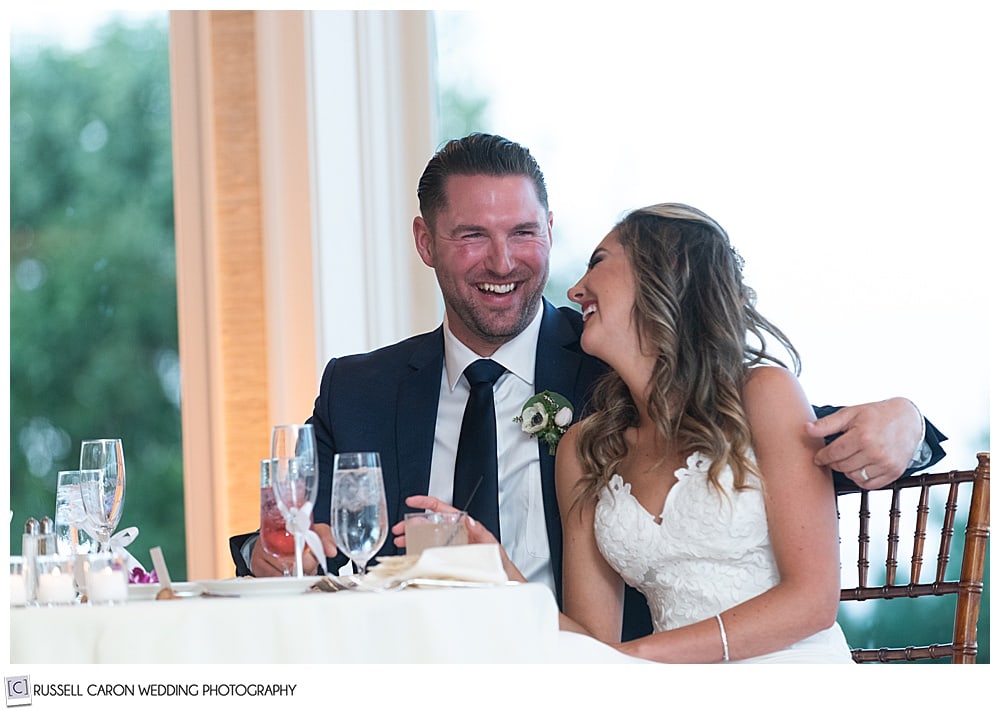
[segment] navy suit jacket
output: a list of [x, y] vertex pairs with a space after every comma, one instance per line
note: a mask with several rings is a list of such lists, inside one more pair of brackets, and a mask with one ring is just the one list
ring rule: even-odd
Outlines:
[[[369, 353], [333, 359], [326, 366], [311, 422], [316, 433], [321, 481], [313, 520], [329, 523], [333, 454], [340, 451], [380, 451], [390, 522], [400, 521], [408, 510], [403, 501], [409, 496], [428, 492], [438, 403], [444, 359], [444, 334], [441, 328]], [[536, 353], [535, 391], [549, 390], [560, 393], [573, 403], [575, 413], [581, 412], [593, 382], [607, 366], [582, 352], [579, 345], [580, 313], [568, 308], [557, 309], [545, 300]], [[557, 589], [561, 589], [561, 526], [555, 489], [554, 459], [543, 442], [538, 443], [546, 524]], [[391, 555], [399, 552], [390, 539], [377, 555]]]

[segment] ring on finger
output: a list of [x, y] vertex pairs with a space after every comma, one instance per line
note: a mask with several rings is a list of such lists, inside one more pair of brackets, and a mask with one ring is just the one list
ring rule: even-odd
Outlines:
[[864, 469], [864, 467], [860, 469], [859, 475], [863, 481], [869, 481], [870, 477], [867, 472], [865, 467]]

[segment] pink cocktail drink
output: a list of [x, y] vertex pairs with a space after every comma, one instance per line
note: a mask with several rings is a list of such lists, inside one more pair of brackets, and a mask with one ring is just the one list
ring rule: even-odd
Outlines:
[[260, 535], [265, 551], [276, 557], [294, 557], [295, 553], [294, 538], [286, 529], [286, 523], [277, 505], [273, 490], [269, 487], [261, 489], [260, 494], [261, 510]]

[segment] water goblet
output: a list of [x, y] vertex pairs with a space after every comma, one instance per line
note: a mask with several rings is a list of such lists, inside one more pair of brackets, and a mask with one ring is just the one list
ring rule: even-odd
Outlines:
[[90, 553], [94, 543], [92, 537], [87, 531], [87, 520], [83, 505], [80, 489], [80, 470], [67, 470], [59, 472], [57, 478], [55, 518], [56, 552], [62, 556], [83, 555]]
[[388, 535], [388, 519], [385, 493], [379, 454], [375, 452], [358, 452], [354, 453], [339, 453], [335, 455], [331, 501], [331, 521], [334, 540], [339, 550], [348, 556], [363, 575], [366, 571], [368, 562], [383, 545]]

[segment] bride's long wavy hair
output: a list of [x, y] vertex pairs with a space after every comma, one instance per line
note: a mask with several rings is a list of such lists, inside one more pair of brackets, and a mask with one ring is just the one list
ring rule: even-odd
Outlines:
[[[786, 336], [755, 309], [756, 294], [742, 280], [743, 259], [735, 252], [724, 229], [707, 214], [687, 205], [667, 203], [642, 208], [629, 213], [612, 230], [628, 255], [635, 278], [635, 300], [631, 316], [637, 327], [642, 351], [657, 354], [646, 407], [661, 437], [685, 457], [696, 450], [712, 459], [708, 477], [719, 488], [719, 474], [726, 464], [732, 467], [736, 489], [746, 488], [748, 475], [759, 473], [750, 456], [751, 435], [741, 395], [748, 369], [766, 361], [787, 368], [785, 364], [767, 351], [766, 335], [772, 336], [789, 354], [795, 374], [800, 373], [800, 356]], [[584, 472], [577, 504], [593, 496], [605, 486], [626, 456], [625, 430], [638, 424], [638, 412], [626, 384], [611, 370], [596, 383], [589, 416], [582, 421], [577, 445]]]

